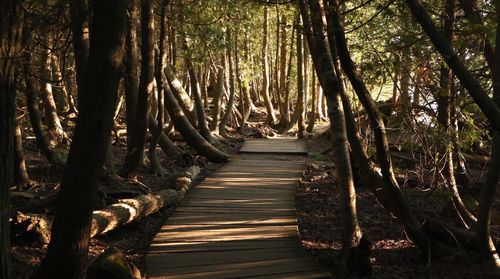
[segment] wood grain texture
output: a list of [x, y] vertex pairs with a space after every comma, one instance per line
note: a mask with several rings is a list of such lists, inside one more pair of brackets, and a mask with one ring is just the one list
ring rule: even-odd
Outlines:
[[242, 148], [243, 154], [234, 157], [231, 162], [206, 179], [193, 190], [162, 227], [152, 242], [146, 260], [148, 278], [239, 278], [243, 277], [258, 278], [331, 278], [331, 274], [327, 272], [301, 247], [298, 233], [295, 204], [295, 193], [298, 182], [306, 166], [305, 157], [306, 152], [302, 143], [294, 139], [247, 140]]

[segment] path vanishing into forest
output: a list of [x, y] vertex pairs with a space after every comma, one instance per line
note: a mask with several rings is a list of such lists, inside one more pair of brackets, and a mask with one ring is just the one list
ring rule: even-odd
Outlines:
[[148, 278], [240, 278], [244, 277], [261, 278], [327, 278], [332, 277], [302, 248], [298, 234], [295, 203], [295, 194], [299, 179], [306, 167], [306, 151], [303, 143], [292, 138], [280, 138], [276, 139], [252, 139], [245, 142], [238, 155], [234, 156], [230, 162], [202, 182], [192, 191], [163, 226], [152, 242], [146, 260]]

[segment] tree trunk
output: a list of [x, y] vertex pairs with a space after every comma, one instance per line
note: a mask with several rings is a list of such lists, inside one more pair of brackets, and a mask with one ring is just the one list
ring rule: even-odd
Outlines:
[[25, 85], [26, 87], [24, 91], [25, 93], [27, 106], [30, 120], [37, 143], [38, 147], [50, 163], [55, 164], [61, 164], [58, 159], [43, 128], [43, 126], [38, 105], [38, 101], [36, 97], [36, 93], [37, 87], [33, 78], [32, 63], [32, 53], [28, 46], [31, 39], [31, 30], [29, 27], [25, 27], [23, 31], [23, 45], [25, 46], [25, 50], [23, 54], [23, 72]]
[[224, 70], [222, 67], [218, 69], [217, 76], [217, 80], [215, 94], [213, 98], [214, 107], [213, 110], [212, 117], [211, 130], [218, 134], [218, 126], [221, 107], [221, 101], [223, 93], [224, 85]]
[[171, 90], [173, 91], [174, 95], [178, 102], [178, 104], [182, 109], [183, 112], [191, 124], [192, 126], [196, 126], [196, 111], [195, 104], [192, 102], [190, 97], [183, 87], [181, 82], [175, 75], [173, 70], [170, 66], [166, 65], [166, 71], [165, 73]]
[[287, 76], [286, 72], [287, 60], [287, 36], [286, 27], [287, 21], [285, 15], [282, 15], [279, 23], [281, 26], [280, 43], [279, 58], [279, 70], [277, 70], [277, 76], [279, 77], [276, 82], [278, 82], [278, 89], [277, 93], [283, 101], [279, 104], [280, 108], [280, 127], [286, 127], [290, 119], [289, 104], [289, 99], [286, 95], [286, 88]]
[[88, 17], [89, 9], [87, 0], [76, 0], [68, 2], [70, 3], [71, 26], [72, 36], [72, 41], [75, 64], [76, 72], [78, 105], [82, 96], [83, 84], [87, 70], [89, 51], [89, 38]]
[[382, 172], [383, 184], [385, 192], [393, 209], [395, 214], [403, 225], [408, 234], [423, 253], [425, 255], [430, 255], [430, 244], [427, 234], [412, 213], [401, 192], [393, 171], [385, 129], [384, 122], [381, 115], [364, 83], [361, 79], [353, 62], [350, 55], [344, 33], [343, 23], [340, 14], [340, 8], [338, 0], [331, 0], [329, 7], [330, 16], [328, 18], [328, 35], [334, 37], [337, 48], [342, 67], [349, 79], [360, 101], [367, 112], [371, 127], [374, 131], [376, 148], [378, 161]]
[[316, 121], [318, 108], [317, 104], [317, 100], [319, 96], [319, 91], [320, 89], [317, 80], [317, 75], [314, 73], [312, 73], [312, 91], [311, 106], [312, 106], [311, 110], [309, 114], [308, 123], [306, 130], [308, 133], [312, 133]]
[[174, 97], [170, 87], [165, 84], [165, 98], [166, 106], [173, 121], [176, 129], [179, 131], [187, 143], [191, 146], [200, 154], [206, 157], [211, 161], [216, 162], [223, 162], [229, 160], [229, 155], [219, 150], [212, 145], [202, 137], [186, 118]]
[[123, 58], [126, 33], [126, 10], [128, 1], [124, 0], [120, 1], [101, 0], [93, 2], [93, 8], [90, 49], [88, 67], [80, 101], [79, 112], [66, 166], [57, 199], [55, 215], [51, 235], [51, 239], [46, 256], [40, 268], [35, 274], [33, 278], [82, 278], [87, 260], [91, 223], [92, 211], [91, 202], [97, 191], [97, 182], [101, 174], [107, 151], [110, 133], [113, 123], [113, 114], [117, 99], [117, 89], [123, 65]]
[[263, 31], [262, 56], [262, 67], [263, 71], [262, 84], [262, 89], [261, 94], [264, 98], [264, 102], [267, 112], [267, 122], [272, 125], [276, 123], [276, 116], [274, 110], [273, 105], [271, 101], [269, 89], [270, 89], [269, 73], [268, 50], [268, 8], [264, 6], [264, 26]]
[[225, 127], [230, 117], [233, 110], [235, 95], [235, 88], [234, 71], [233, 67], [234, 63], [232, 59], [232, 33], [231, 35], [232, 30], [228, 28], [227, 33], [227, 39], [228, 43], [227, 48], [227, 54], [229, 66], [229, 83], [230, 88], [229, 97], [224, 115], [223, 115], [219, 124], [219, 134], [224, 137], [228, 137]]
[[22, 142], [22, 137], [21, 128], [18, 120], [15, 119], [14, 146], [14, 184], [18, 186], [23, 187], [31, 184], [31, 182], [27, 171]]
[[134, 134], [132, 138], [132, 149], [126, 154], [124, 169], [121, 175], [128, 177], [135, 178], [140, 167], [143, 161], [144, 151], [146, 140], [147, 127], [148, 123], [147, 119], [150, 107], [149, 100], [153, 91], [154, 69], [154, 21], [152, 0], [146, 0], [141, 2], [141, 72], [139, 84], [137, 106], [133, 130]]
[[61, 122], [57, 113], [57, 109], [53, 93], [53, 88], [51, 83], [52, 79], [51, 68], [51, 52], [49, 48], [48, 48], [51, 44], [50, 35], [48, 35], [44, 42], [47, 48], [42, 55], [41, 75], [43, 82], [42, 90], [43, 94], [43, 100], [45, 111], [45, 119], [49, 132], [49, 137], [51, 146], [56, 146], [58, 145], [67, 139], [67, 136], [63, 129]]
[[297, 48], [297, 104], [295, 109], [298, 111], [299, 118], [298, 119], [298, 138], [303, 138], [305, 133], [304, 108], [304, 64], [303, 40], [300, 25], [300, 19], [297, 22], [296, 42]]
[[[198, 126], [200, 133], [205, 139], [211, 143], [217, 142], [212, 135], [208, 127], [201, 93], [200, 84], [192, 61], [190, 57], [186, 56], [186, 62], [188, 69], [189, 74], [191, 83], [192, 95], [194, 97]], [[189, 52], [186, 39], [184, 39], [184, 48], [186, 52]]]
[[56, 103], [58, 112], [63, 113], [67, 113], [70, 109], [67, 89], [64, 81], [58, 56], [54, 53], [52, 53], [50, 58], [51, 64], [51, 68], [53, 76], [54, 82], [56, 84], [54, 92], [55, 101]]
[[166, 170], [162, 167], [156, 151], [156, 148], [159, 143], [163, 130], [165, 113], [164, 112], [164, 84], [167, 82], [162, 70], [166, 62], [167, 20], [167, 8], [170, 0], [163, 0], [161, 5], [160, 24], [160, 30], [159, 53], [155, 70], [155, 77], [157, 85], [157, 113], [157, 123], [152, 128], [150, 118], [154, 118], [154, 113], [148, 112], [148, 124], [152, 137], [150, 143], [148, 152], [150, 163], [150, 169], [152, 173], [162, 176], [166, 174]]
[[134, 147], [133, 143], [137, 141], [135, 138], [137, 135], [134, 130], [135, 126], [138, 97], [138, 54], [137, 35], [138, 17], [137, 0], [130, 0], [127, 15], [127, 35], [126, 39], [125, 68], [123, 79], [124, 85], [126, 108], [126, 118], [127, 140], [127, 153], [131, 153]]
[[[491, 237], [490, 228], [493, 202], [494, 202], [500, 176], [500, 131], [492, 131], [493, 142], [490, 163], [480, 198], [478, 217], [475, 229], [479, 248], [482, 258], [488, 263], [492, 270], [491, 272], [497, 275], [500, 275], [500, 258], [495, 246], [492, 241]], [[492, 70], [493, 76], [493, 99], [498, 108], [500, 105], [500, 3], [495, 0], [496, 20], [497, 25], [496, 30], [495, 50]]]
[[0, 26], [0, 134], [0, 279], [7, 279], [11, 278], [10, 250], [10, 230], [9, 223], [10, 211], [9, 192], [13, 179], [14, 125], [16, 88], [15, 71], [16, 58], [20, 57], [21, 47], [22, 14], [24, 10], [21, 5], [21, 1], [13, 0], [0, 1], [0, 16], [3, 22]]
[[306, 36], [307, 36], [313, 59], [318, 78], [323, 88], [329, 104], [329, 114], [332, 134], [334, 139], [333, 146], [336, 156], [337, 167], [336, 168], [336, 176], [341, 197], [342, 219], [342, 243], [344, 249], [348, 249], [359, 240], [361, 233], [357, 220], [356, 209], [356, 199], [346, 133], [345, 121], [343, 107], [340, 98], [341, 85], [334, 71], [331, 54], [326, 46], [325, 36], [323, 34], [323, 11], [318, 0], [309, 1], [309, 10], [306, 6], [306, 1], [300, 0], [299, 3], [303, 21]]
[[[453, 148], [454, 128], [452, 124], [451, 105], [452, 107], [452, 90], [453, 74], [450, 68], [449, 68], [443, 63], [440, 69], [440, 90], [438, 93], [437, 101], [438, 107], [438, 119], [445, 131], [447, 138], [444, 145], [446, 158], [444, 168], [445, 182], [451, 193], [454, 206], [456, 209], [458, 214], [465, 224], [466, 228], [472, 225], [477, 221], [475, 217], [465, 206], [459, 194], [455, 177], [454, 159]], [[450, 44], [452, 44], [454, 35], [453, 32], [453, 27], [455, 19], [455, 0], [447, 0], [445, 4], [445, 10], [443, 13], [444, 21], [443, 32]]]

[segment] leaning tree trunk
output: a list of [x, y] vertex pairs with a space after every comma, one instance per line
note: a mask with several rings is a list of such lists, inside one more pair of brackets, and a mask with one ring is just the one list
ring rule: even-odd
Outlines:
[[126, 16], [127, 0], [101, 0], [93, 2], [93, 17], [90, 39], [90, 49], [88, 67], [80, 101], [79, 112], [66, 166], [57, 199], [55, 215], [51, 235], [51, 239], [46, 256], [40, 268], [32, 278], [82, 278], [87, 261], [92, 213], [92, 200], [97, 193], [97, 182], [101, 174], [107, 151], [113, 120], [113, 115], [117, 99], [118, 84], [123, 66], [124, 47], [126, 34]]
[[165, 103], [177, 131], [179, 131], [187, 143], [191, 146], [200, 154], [206, 157], [211, 161], [216, 162], [223, 162], [229, 160], [229, 155], [221, 151], [216, 148], [203, 138], [187, 119], [183, 113], [174, 96], [169, 86], [166, 84], [164, 85], [165, 91]]
[[31, 125], [37, 142], [38, 147], [50, 163], [55, 164], [60, 164], [55, 152], [51, 146], [48, 138], [44, 131], [37, 99], [36, 94], [37, 87], [33, 78], [32, 61], [32, 51], [28, 48], [31, 37], [31, 31], [30, 27], [25, 27], [23, 31], [23, 44], [25, 48], [23, 56], [23, 73], [24, 77], [26, 102]]
[[134, 133], [131, 150], [127, 152], [124, 168], [122, 172], [123, 176], [134, 178], [137, 174], [138, 170], [142, 163], [144, 154], [148, 121], [147, 121], [149, 110], [149, 101], [153, 90], [154, 70], [154, 21], [152, 0], [141, 1], [141, 72], [139, 84], [137, 107], [135, 113], [135, 118], [133, 131]]
[[45, 119], [49, 132], [50, 143], [53, 147], [58, 145], [67, 139], [67, 135], [64, 131], [58, 114], [53, 92], [53, 88], [51, 83], [52, 79], [51, 62], [50, 63], [51, 56], [49, 48], [51, 44], [50, 35], [49, 33], [44, 41], [47, 48], [42, 55], [41, 75], [43, 80], [43, 88], [42, 90], [43, 94], [42, 98], [45, 110]]
[[374, 131], [377, 156], [380, 166], [382, 174], [384, 190], [395, 212], [394, 212], [403, 225], [410, 237], [422, 251], [424, 255], [429, 255], [431, 246], [427, 234], [423, 228], [412, 213], [400, 190], [399, 186], [396, 181], [389, 152], [388, 142], [385, 131], [384, 121], [369, 92], [359, 75], [349, 53], [343, 27], [342, 19], [340, 15], [340, 8], [338, 0], [331, 0], [329, 8], [330, 14], [328, 18], [328, 35], [334, 38], [337, 48], [342, 67], [349, 79], [360, 101], [367, 112], [371, 127]]
[[0, 25], [0, 279], [9, 279], [11, 274], [10, 253], [10, 236], [9, 219], [10, 215], [9, 190], [11, 186], [13, 177], [14, 124], [15, 108], [15, 99], [16, 89], [15, 70], [16, 58], [20, 57], [21, 47], [22, 13], [24, 10], [21, 5], [21, 1], [13, 0], [0, 1], [0, 18], [4, 21]]

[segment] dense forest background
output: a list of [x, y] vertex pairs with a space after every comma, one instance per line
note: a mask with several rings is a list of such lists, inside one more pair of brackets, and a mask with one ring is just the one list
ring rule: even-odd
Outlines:
[[[500, 259], [497, 252], [499, 215], [497, 187], [500, 173], [500, 60], [500, 1], [462, 0], [364, 0], [234, 1], [128, 0], [71, 1], [0, 0], [0, 279], [29, 275], [33, 278], [81, 278], [86, 273], [91, 239], [134, 220], [177, 206], [191, 183], [200, 173], [205, 175], [231, 158], [244, 137], [272, 137], [281, 133], [309, 140], [322, 122], [331, 125], [320, 141], [310, 141], [314, 163], [310, 170], [323, 175], [323, 183], [335, 191], [338, 217], [328, 220], [341, 230], [331, 240], [340, 244], [327, 248], [336, 251], [325, 264], [332, 266], [337, 277], [346, 277], [373, 263], [365, 240], [375, 238], [359, 222], [376, 211], [370, 208], [356, 209], [356, 192], [365, 192], [376, 199], [377, 214], [384, 214], [397, 221], [427, 275], [443, 261], [470, 259], [472, 273], [479, 277], [500, 274]], [[137, 216], [126, 216], [108, 206], [127, 199], [140, 204]], [[16, 270], [31, 260], [34, 267]], [[95, 215], [98, 210], [107, 212], [104, 217]], [[379, 231], [390, 226], [380, 222]]]

